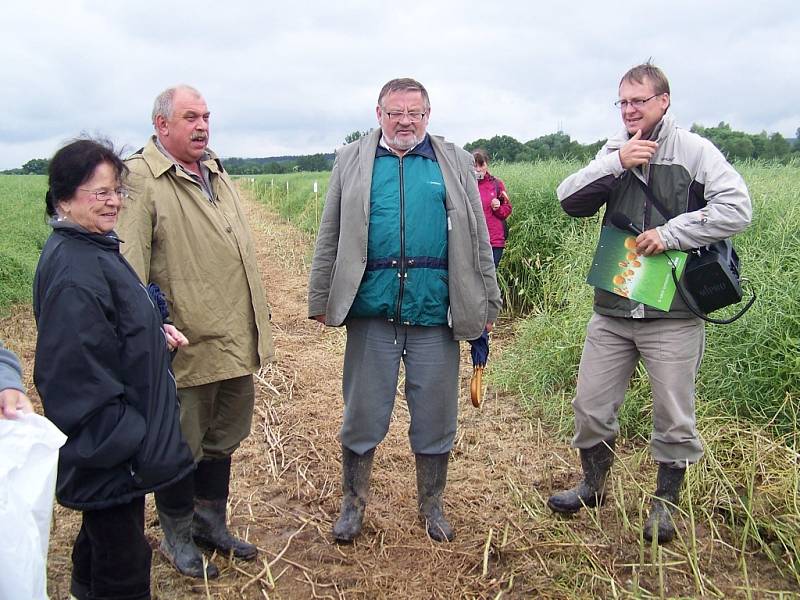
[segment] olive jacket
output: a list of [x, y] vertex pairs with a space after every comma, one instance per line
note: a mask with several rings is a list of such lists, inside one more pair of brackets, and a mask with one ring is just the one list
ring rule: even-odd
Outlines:
[[209, 170], [212, 199], [206, 198], [199, 184], [159, 150], [153, 136], [144, 147], [125, 161], [130, 171], [126, 181], [130, 196], [120, 216], [117, 231], [122, 243], [122, 252], [145, 284], [156, 283], [165, 295], [172, 320], [191, 342], [177, 353], [173, 365], [179, 388], [196, 386], [252, 374], [274, 357], [270, 320], [270, 310], [257, 265], [254, 244], [235, 186], [217, 157], [210, 151], [203, 163]]

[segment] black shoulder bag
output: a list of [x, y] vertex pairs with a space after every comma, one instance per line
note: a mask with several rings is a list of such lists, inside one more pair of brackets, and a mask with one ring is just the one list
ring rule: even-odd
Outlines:
[[[744, 307], [729, 319], [715, 319], [708, 316], [712, 311], [740, 302], [743, 296], [741, 282], [749, 280], [740, 277], [738, 256], [729, 239], [725, 239], [703, 247], [690, 250], [684, 272], [685, 287], [679, 282], [674, 263], [672, 265], [672, 276], [678, 293], [692, 313], [705, 321], [716, 324], [729, 324], [743, 316], [756, 300], [755, 291], [751, 288], [751, 296]], [[648, 198], [667, 221], [674, 217], [655, 196], [650, 187], [639, 178], [635, 176]]]

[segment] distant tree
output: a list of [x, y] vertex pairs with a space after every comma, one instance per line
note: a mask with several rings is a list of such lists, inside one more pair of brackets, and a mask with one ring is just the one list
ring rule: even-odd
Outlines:
[[43, 175], [47, 174], [49, 165], [49, 159], [31, 159], [22, 166], [22, 172], [25, 174], [32, 174]]
[[265, 165], [262, 172], [266, 174], [281, 174], [286, 173], [290, 170], [289, 163], [276, 162], [270, 162]]
[[330, 163], [324, 154], [320, 153], [312, 155], [299, 157], [297, 161], [297, 169], [300, 171], [324, 171], [330, 169]]
[[744, 136], [735, 136], [726, 140], [724, 144], [720, 149], [730, 159], [735, 159], [740, 160], [750, 158], [755, 156], [755, 146], [752, 140]]
[[792, 149], [788, 141], [778, 132], [776, 132], [769, 136], [769, 140], [767, 145], [765, 158], [782, 159], [786, 157], [790, 154]]
[[511, 136], [505, 135], [500, 136], [495, 136], [488, 140], [480, 139], [465, 146], [465, 149], [470, 152], [478, 148], [483, 148], [489, 153], [491, 160], [498, 161], [514, 162], [522, 159], [517, 157], [524, 151], [524, 145]]
[[370, 130], [362, 131], [356, 130], [345, 136], [344, 140], [344, 144], [348, 144], [359, 139], [368, 135], [373, 129], [368, 129]]
[[583, 160], [590, 159], [595, 156], [606, 140], [600, 140], [590, 145], [582, 145], [563, 132], [559, 132], [539, 137], [522, 144], [509, 136], [496, 136], [490, 139], [480, 139], [465, 145], [465, 150], [472, 151], [477, 148], [484, 148], [493, 160], [520, 161], [532, 161], [569, 158]]

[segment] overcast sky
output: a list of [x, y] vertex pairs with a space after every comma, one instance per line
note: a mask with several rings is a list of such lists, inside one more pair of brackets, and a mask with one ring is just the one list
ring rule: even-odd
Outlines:
[[5, 3], [0, 20], [0, 57], [3, 67], [0, 100], [0, 169], [19, 167], [30, 158], [49, 157], [63, 142], [82, 133], [102, 133], [132, 151], [140, 147], [151, 132], [150, 113], [154, 96], [173, 83], [189, 83], [203, 92], [212, 113], [211, 146], [220, 156], [263, 156], [332, 152], [350, 132], [376, 126], [374, 107], [380, 87], [392, 77], [412, 76], [428, 87], [432, 105], [429, 130], [460, 144], [503, 133], [524, 141], [561, 130], [584, 144], [606, 137], [619, 128], [619, 113], [613, 106], [620, 77], [630, 67], [650, 58], [667, 72], [672, 88], [672, 110], [681, 125], [730, 123], [733, 128], [755, 133], [764, 130], [793, 138], [800, 123], [800, 1], [739, 1], [607, 2], [575, 0], [568, 2], [437, 0], [303, 2], [237, 1], [215, 2], [31, 0]]

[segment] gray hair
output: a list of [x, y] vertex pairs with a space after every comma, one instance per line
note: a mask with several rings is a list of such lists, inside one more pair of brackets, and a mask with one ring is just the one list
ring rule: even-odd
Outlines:
[[383, 108], [382, 102], [384, 97], [390, 93], [400, 91], [413, 92], [417, 92], [421, 93], [426, 111], [430, 110], [430, 103], [427, 91], [423, 85], [414, 79], [408, 78], [400, 78], [391, 80], [384, 85], [379, 94], [378, 103]]
[[201, 93], [193, 87], [185, 84], [180, 84], [166, 89], [157, 96], [154, 102], [151, 119], [154, 126], [157, 118], [160, 115], [169, 120], [173, 114], [173, 104], [176, 91], [183, 90], [188, 92], [196, 97], [202, 97]]

